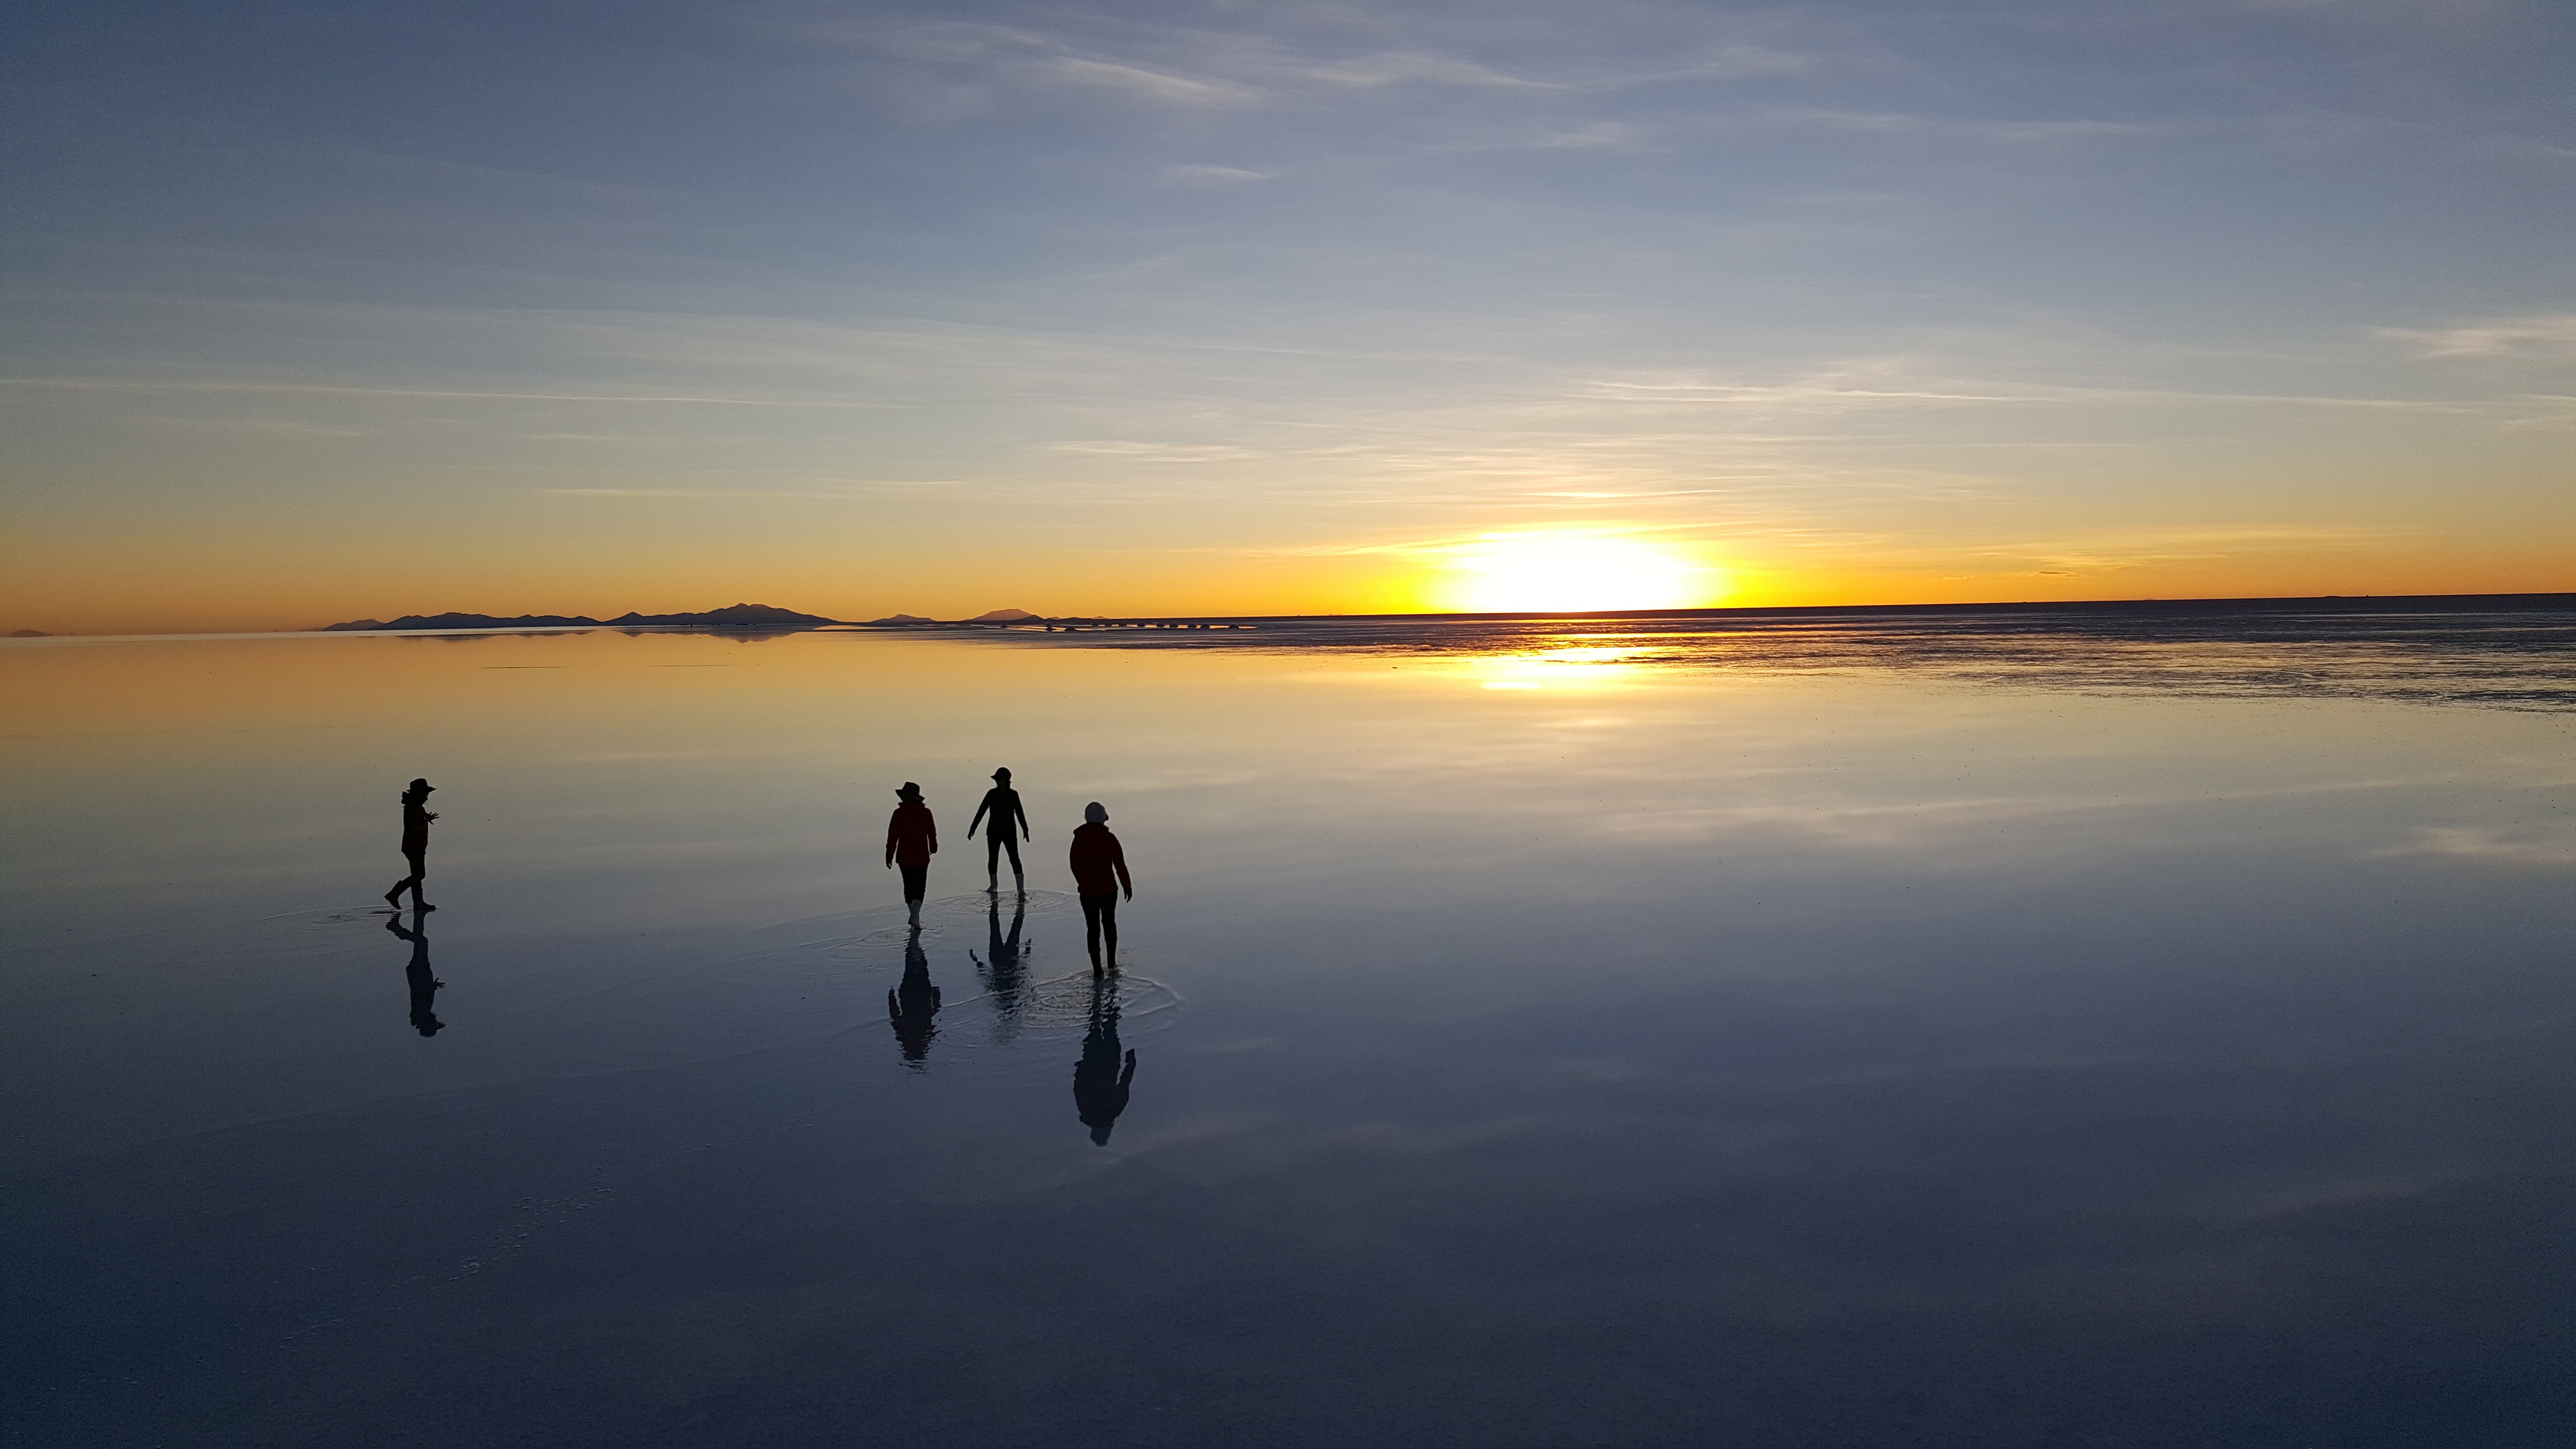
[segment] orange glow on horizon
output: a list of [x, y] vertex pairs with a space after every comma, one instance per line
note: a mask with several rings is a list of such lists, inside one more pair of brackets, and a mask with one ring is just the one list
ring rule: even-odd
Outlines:
[[2397, 542], [2334, 548], [2254, 547], [2062, 570], [1923, 545], [1896, 557], [1810, 545], [1727, 545], [1725, 555], [1687, 540], [1571, 530], [1487, 534], [1459, 542], [1327, 550], [1030, 552], [1025, 567], [996, 573], [966, 544], [946, 539], [882, 561], [791, 536], [754, 546], [545, 552], [512, 539], [481, 547], [467, 540], [375, 539], [333, 552], [296, 537], [210, 539], [187, 551], [149, 539], [12, 539], [0, 580], [0, 632], [24, 627], [59, 634], [148, 634], [309, 629], [344, 620], [446, 612], [585, 615], [702, 610], [748, 601], [859, 622], [900, 612], [951, 620], [1011, 607], [1049, 616], [1245, 616], [1935, 604], [1939, 603], [2551, 592], [2576, 589], [2567, 553], [2538, 531], [2511, 551]]

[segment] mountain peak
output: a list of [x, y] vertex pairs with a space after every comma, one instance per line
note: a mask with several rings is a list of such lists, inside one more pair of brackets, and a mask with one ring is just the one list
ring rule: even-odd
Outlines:
[[762, 604], [740, 603], [722, 608], [699, 612], [647, 615], [633, 611], [607, 622], [589, 616], [525, 615], [510, 617], [454, 612], [431, 615], [406, 615], [389, 622], [366, 619], [324, 626], [323, 632], [352, 632], [409, 630], [452, 631], [518, 628], [611, 627], [733, 628], [794, 629], [833, 623], [827, 618]]

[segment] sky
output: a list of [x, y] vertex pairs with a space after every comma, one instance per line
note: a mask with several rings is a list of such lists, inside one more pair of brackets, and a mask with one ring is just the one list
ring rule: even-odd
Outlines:
[[2576, 590], [2576, 8], [2558, 0], [1849, 0], [1845, 3], [893, 4], [150, 4], [21, 0], [0, 24], [0, 632], [273, 629], [446, 610], [609, 614], [763, 602], [832, 616], [1213, 613]]

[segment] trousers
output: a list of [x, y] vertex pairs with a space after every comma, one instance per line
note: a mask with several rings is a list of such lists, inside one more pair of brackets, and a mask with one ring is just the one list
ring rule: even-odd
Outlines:
[[1085, 921], [1087, 947], [1096, 954], [1105, 931], [1109, 950], [1114, 955], [1117, 943], [1116, 908], [1118, 896], [1112, 894], [1083, 894], [1079, 897]]
[[997, 873], [1000, 854], [1007, 849], [1015, 875], [1023, 874], [1017, 834], [1006, 828], [992, 831], [987, 835], [988, 876]]

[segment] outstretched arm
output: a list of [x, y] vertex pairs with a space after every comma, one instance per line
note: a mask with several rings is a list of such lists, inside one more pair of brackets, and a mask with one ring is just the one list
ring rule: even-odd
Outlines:
[[[974, 838], [978, 826], [984, 819], [991, 803], [989, 797], [979, 804], [966, 833], [969, 839]], [[1002, 822], [997, 818], [995, 823], [998, 829], [1002, 826]]]

